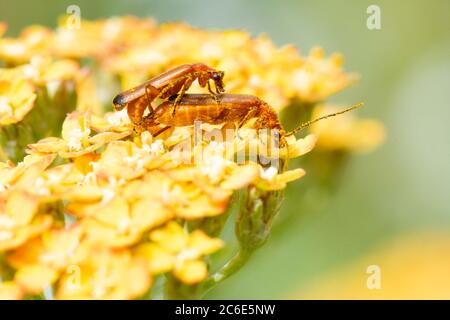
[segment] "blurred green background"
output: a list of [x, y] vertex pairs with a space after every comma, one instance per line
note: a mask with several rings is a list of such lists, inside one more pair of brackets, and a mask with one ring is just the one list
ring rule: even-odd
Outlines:
[[[307, 289], [310, 284], [335, 269], [346, 265], [396, 236], [426, 230], [450, 231], [450, 31], [450, 1], [372, 1], [359, 0], [343, 1], [303, 1], [299, 0], [279, 1], [260, 0], [248, 1], [229, 0], [225, 1], [200, 0], [130, 1], [72, 1], [51, 0], [45, 1], [0, 0], [0, 20], [9, 23], [8, 35], [15, 35], [24, 27], [31, 24], [56, 25], [57, 17], [65, 14], [67, 5], [76, 4], [80, 6], [83, 20], [130, 14], [141, 16], [152, 16], [161, 21], [181, 20], [198, 27], [219, 29], [230, 28], [244, 29], [256, 35], [263, 32], [269, 34], [278, 45], [295, 43], [305, 55], [312, 46], [320, 45], [329, 53], [336, 51], [342, 52], [346, 59], [346, 70], [358, 72], [362, 77], [360, 83], [333, 97], [331, 101], [346, 104], [364, 100], [367, 107], [358, 114], [381, 120], [386, 125], [388, 135], [385, 144], [373, 153], [355, 156], [342, 174], [340, 184], [333, 196], [306, 213], [297, 201], [296, 194], [301, 186], [301, 180], [289, 187], [280, 218], [268, 243], [258, 251], [244, 269], [211, 292], [207, 298], [284, 298]], [[367, 6], [375, 4], [381, 8], [382, 30], [368, 30], [366, 26]]]

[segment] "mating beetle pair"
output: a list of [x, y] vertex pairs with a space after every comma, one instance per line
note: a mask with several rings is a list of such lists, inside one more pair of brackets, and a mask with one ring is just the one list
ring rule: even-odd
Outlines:
[[[231, 124], [239, 128], [252, 119], [256, 118], [254, 125], [255, 130], [266, 129], [277, 129], [281, 136], [280, 146], [284, 146], [284, 137], [291, 135], [317, 121], [352, 110], [363, 104], [358, 104], [342, 111], [324, 116], [305, 123], [289, 133], [284, 131], [274, 110], [265, 102], [255, 96], [238, 94], [224, 94], [223, 71], [218, 71], [202, 63], [181, 65], [157, 76], [142, 84], [117, 95], [113, 101], [116, 110], [121, 110], [126, 107], [130, 120], [138, 131], [149, 130], [164, 125], [155, 135], [160, 133], [171, 127], [178, 126], [188, 126], [193, 125], [195, 121], [201, 121], [211, 124]], [[201, 87], [207, 87], [210, 94], [189, 94], [185, 93], [196, 79]], [[154, 109], [151, 104], [156, 98], [168, 99]], [[215, 92], [211, 89], [210, 80], [214, 82]], [[149, 114], [143, 116], [148, 108]]]

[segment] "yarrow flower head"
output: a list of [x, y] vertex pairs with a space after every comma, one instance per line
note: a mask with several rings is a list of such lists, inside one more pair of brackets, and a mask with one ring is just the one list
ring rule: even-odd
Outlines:
[[[196, 298], [237, 270], [247, 256], [266, 241], [282, 201], [283, 191], [289, 183], [304, 176], [306, 172], [303, 168], [288, 169], [288, 161], [311, 152], [316, 147], [352, 151], [376, 146], [381, 141], [382, 127], [349, 117], [313, 125], [311, 133], [299, 139], [280, 130], [276, 139], [267, 133], [254, 130], [257, 114], [246, 124], [229, 128], [230, 123], [204, 123], [188, 126], [175, 126], [156, 132], [136, 129], [125, 108], [121, 111], [112, 111], [111, 101], [114, 95], [175, 66], [199, 61], [224, 72], [227, 93], [252, 94], [269, 103], [277, 111], [296, 107], [292, 101], [299, 101], [312, 106], [353, 83], [356, 75], [344, 72], [339, 54], [326, 58], [322, 49], [314, 49], [304, 58], [294, 46], [276, 47], [267, 35], [254, 37], [243, 31], [206, 31], [181, 23], [158, 24], [152, 19], [125, 17], [94, 21], [81, 21], [81, 29], [69, 28], [63, 18], [56, 30], [35, 26], [27, 28], [17, 38], [4, 38], [5, 25], [0, 23], [0, 59], [5, 67], [0, 70], [0, 238], [0, 298], [14, 299], [43, 297], [44, 293], [58, 299], [125, 299], [150, 298], [161, 294], [154, 281], [164, 281], [168, 298], [187, 293]], [[237, 206], [236, 235], [241, 259], [233, 259], [215, 270], [210, 262], [216, 252], [229, 245], [220, 236], [232, 208]], [[189, 92], [206, 92], [204, 87], [194, 81]], [[148, 116], [160, 101], [156, 99], [143, 116]], [[310, 112], [322, 114], [319, 106]]]

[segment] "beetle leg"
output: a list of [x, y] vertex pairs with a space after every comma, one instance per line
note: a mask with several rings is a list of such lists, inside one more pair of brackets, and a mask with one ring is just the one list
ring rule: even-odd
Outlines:
[[239, 133], [239, 129], [241, 129], [244, 124], [254, 117], [258, 109], [259, 108], [254, 107], [250, 107], [248, 112], [244, 117], [238, 124], [236, 130], [236, 134], [239, 138], [239, 139], [243, 140]]
[[127, 112], [130, 119], [133, 124], [138, 125], [142, 122], [144, 113], [148, 105], [147, 101], [146, 96], [143, 96], [130, 102], [127, 107]]
[[[153, 86], [151, 85], [147, 85], [145, 88], [145, 93], [146, 99], [150, 113], [154, 112], [153, 111], [152, 103], [155, 98], [159, 95], [159, 90]], [[142, 116], [145, 111], [145, 108], [141, 116], [142, 118]]]
[[167, 130], [171, 128], [171, 126], [167, 126], [163, 128], [156, 132], [157, 133], [152, 134], [153, 137], [156, 137], [161, 134]]
[[176, 83], [176, 81], [173, 82], [171, 82], [166, 85], [163, 88], [159, 93], [156, 98], [159, 98], [165, 95], [168, 91], [174, 87], [174, 82]]
[[191, 84], [192, 83], [192, 79], [190, 75], [187, 75], [185, 81], [182, 86], [173, 104], [172, 115], [174, 117], [176, 112], [176, 108], [188, 88], [187, 84]]
[[251, 108], [247, 114], [245, 116], [239, 123], [238, 125], [238, 129], [239, 129], [247, 122], [252, 118], [256, 115], [255, 114], [256, 108]]
[[165, 84], [161, 89], [160, 87], [160, 92], [156, 98], [163, 98], [176, 94], [180, 91], [181, 88], [175, 92], [171, 92], [176, 85], [180, 83], [182, 83], [185, 87], [186, 85], [186, 91], [192, 82], [190, 84], [189, 82], [192, 78], [191, 74], [187, 74], [172, 79]]
[[207, 88], [209, 93], [213, 96], [217, 95], [216, 94], [212, 89], [210, 83], [208, 79], [207, 84]]

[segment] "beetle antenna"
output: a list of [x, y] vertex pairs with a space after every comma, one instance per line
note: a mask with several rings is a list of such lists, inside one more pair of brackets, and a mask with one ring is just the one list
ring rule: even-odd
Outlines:
[[346, 113], [355, 109], [362, 107], [365, 104], [362, 102], [360, 102], [346, 109], [333, 113], [328, 114], [324, 116], [308, 121], [302, 124], [293, 130], [285, 134], [285, 136], [289, 136], [294, 134], [302, 130], [319, 121], [332, 117], [342, 114]]

